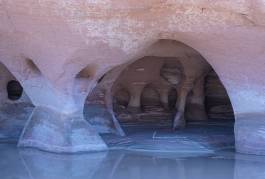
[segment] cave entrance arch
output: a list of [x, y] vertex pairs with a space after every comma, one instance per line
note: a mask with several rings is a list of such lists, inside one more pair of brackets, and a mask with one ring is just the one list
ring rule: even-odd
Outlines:
[[[126, 116], [124, 113], [130, 114], [135, 113], [141, 113], [142, 116], [148, 115], [153, 116], [151, 115], [157, 112], [167, 112], [175, 113], [177, 109], [175, 109], [177, 101], [179, 90], [180, 90], [178, 86], [168, 84], [164, 85], [161, 79], [149, 79], [145, 82], [141, 81], [137, 82], [137, 77], [134, 79], [129, 79], [125, 78], [126, 83], [131, 80], [135, 84], [139, 83], [143, 83], [143, 87], [141, 87], [137, 90], [134, 90], [130, 93], [129, 90], [125, 90], [126, 88], [121, 88], [117, 87], [118, 90], [114, 93], [114, 110], [121, 123], [133, 122], [133, 114], [130, 120], [127, 114]], [[199, 92], [195, 84], [195, 86], [189, 93], [187, 96], [187, 100], [185, 106], [185, 115], [188, 121], [211, 120], [220, 120], [224, 119], [233, 121], [234, 119], [233, 109], [228, 95], [225, 88], [214, 70], [210, 68], [203, 78], [202, 87]], [[131, 110], [129, 106], [130, 102], [130, 98], [137, 96], [139, 93], [140, 99], [140, 104], [138, 105], [139, 109], [137, 110]], [[144, 119], [141, 121], [141, 117], [137, 117], [134, 122], [144, 122], [149, 121]], [[159, 122], [159, 120], [155, 121], [156, 115], [153, 120], [151, 119], [150, 121], [155, 122]], [[161, 58], [162, 63], [168, 61], [163, 58]], [[206, 113], [206, 117], [201, 114], [204, 110]], [[149, 58], [149, 63], [156, 63]], [[116, 86], [122, 86], [126, 85], [121, 83]], [[127, 75], [122, 74], [121, 76], [126, 77]], [[131, 70], [136, 72], [138, 74], [137, 70]], [[173, 120], [172, 117], [167, 119]], [[125, 71], [128, 71], [129, 66]], [[136, 91], [136, 94], [131, 94]], [[119, 106], [120, 107], [124, 110], [120, 110]], [[138, 61], [134, 62], [138, 64]], [[138, 59], [141, 60], [146, 60], [144, 59]], [[175, 59], [170, 59], [173, 61]], [[198, 116], [203, 116], [204, 118]], [[131, 87], [127, 88], [131, 89]], [[173, 64], [172, 62], [169, 63]]]
[[[134, 60], [117, 73], [118, 75], [113, 82], [111, 94], [111, 104], [106, 111], [111, 110], [113, 117], [117, 119], [127, 134], [128, 135], [139, 133], [140, 129], [126, 129], [127, 126], [134, 126], [137, 128], [141, 124], [140, 128], [144, 128], [152, 123], [151, 132], [156, 131], [154, 138], [163, 138], [164, 133], [157, 132], [161, 126], [155, 126], [158, 113], [153, 111], [145, 114], [146, 110], [142, 110], [143, 107], [142, 102], [143, 92], [147, 85], [152, 84], [159, 93], [160, 103], [164, 107], [161, 112], [168, 115], [166, 118], [169, 122], [165, 123], [165, 129], [170, 136], [179, 133], [189, 136], [200, 136], [195, 140], [199, 140], [204, 137], [209, 139], [207, 144], [212, 145], [210, 138], [216, 136], [220, 136], [225, 135], [226, 141], [222, 140], [218, 143], [229, 143], [230, 146], [234, 145], [234, 135], [233, 130], [234, 116], [232, 106], [226, 90], [211, 66], [197, 51], [186, 45], [178, 41], [162, 39], [158, 41], [145, 51], [145, 53], [141, 58]], [[108, 78], [112, 72], [106, 74], [97, 87], [103, 86], [103, 93], [111, 86], [99, 85], [104, 82], [104, 78]], [[143, 116], [152, 118], [150, 123], [143, 122]], [[185, 120], [184, 126], [181, 122], [176, 124], [174, 123], [176, 118], [178, 118], [177, 122], [184, 118]], [[105, 118], [103, 117], [99, 120], [108, 121], [111, 116]], [[172, 127], [176, 128], [176, 132], [172, 132]], [[103, 98], [102, 103], [106, 102], [106, 98]], [[127, 92], [122, 94], [121, 89]], [[116, 108], [122, 106], [122, 110]], [[207, 136], [202, 135], [207, 134]]]

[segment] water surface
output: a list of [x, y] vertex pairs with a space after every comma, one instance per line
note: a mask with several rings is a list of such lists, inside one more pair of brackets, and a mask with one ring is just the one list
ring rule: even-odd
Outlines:
[[56, 154], [44, 152], [32, 149], [17, 149], [15, 144], [0, 144], [0, 178], [3, 179], [249, 179], [265, 179], [265, 157], [250, 155], [235, 154], [232, 150], [222, 151], [212, 154], [189, 154], [167, 153], [137, 152], [116, 150], [107, 152], [78, 154], [74, 155], [64, 154]]

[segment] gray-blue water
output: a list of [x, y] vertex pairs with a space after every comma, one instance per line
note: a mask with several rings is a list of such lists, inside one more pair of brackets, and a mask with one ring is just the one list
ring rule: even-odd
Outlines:
[[265, 157], [250, 155], [246, 155], [236, 154], [232, 151], [221, 151], [213, 154], [195, 155], [190, 154], [162, 153], [150, 153], [121, 151], [117, 150], [106, 152], [70, 155], [64, 154], [55, 154], [29, 149], [17, 149], [15, 144], [0, 144], [0, 178], [3, 179], [265, 179]]
[[8, 138], [2, 138], [0, 145], [0, 179], [265, 179], [265, 157], [260, 156], [236, 154], [233, 149], [234, 145], [233, 122], [222, 121], [218, 122], [193, 122], [189, 123], [186, 129], [179, 131], [173, 131], [169, 128], [137, 126], [124, 127], [127, 134], [126, 138], [112, 135], [102, 135], [103, 138], [110, 148], [109, 152], [74, 154], [75, 155], [64, 154], [54, 154], [32, 149], [18, 149], [15, 144], [5, 143], [4, 142], [16, 141], [9, 134], [14, 134], [7, 130], [1, 130], [0, 134], [7, 134]]

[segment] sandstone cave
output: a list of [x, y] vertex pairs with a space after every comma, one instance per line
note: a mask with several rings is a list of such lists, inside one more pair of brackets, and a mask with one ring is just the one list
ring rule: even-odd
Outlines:
[[[128, 107], [130, 98], [130, 93], [124, 88], [119, 89], [114, 95], [114, 110], [119, 121], [124, 124], [136, 124], [147, 123], [153, 124], [157, 123], [163, 125], [169, 125], [173, 120], [174, 115], [176, 112], [177, 92], [178, 92], [176, 88], [172, 86], [169, 86], [168, 89], [159, 89], [152, 84], [147, 84], [143, 89], [140, 98], [140, 105], [138, 109], [131, 109]], [[234, 120], [234, 116], [232, 106], [228, 95], [224, 87], [216, 74], [212, 68], [205, 77], [204, 90], [204, 101], [203, 99], [204, 108], [198, 109], [192, 105], [192, 92], [189, 93], [185, 110], [185, 115], [188, 121], [219, 120]], [[202, 112], [197, 110], [205, 110], [207, 117], [203, 119], [196, 119]], [[166, 94], [162, 94], [164, 90]]]
[[[144, 138], [149, 135], [164, 135], [165, 141], [172, 138], [175, 130], [180, 135], [193, 136], [195, 141], [199, 141], [203, 138], [208, 138], [203, 145], [216, 146], [223, 148], [234, 148], [234, 133], [233, 129], [235, 120], [232, 106], [228, 95], [224, 86], [216, 73], [209, 63], [196, 51], [190, 47], [182, 43], [172, 40], [162, 39], [155, 43], [144, 53], [151, 54], [131, 62], [120, 69], [116, 68], [105, 74], [88, 98], [84, 109], [86, 118], [100, 133], [112, 133], [133, 138], [142, 145], [149, 142], [150, 138]], [[110, 79], [113, 81], [111, 89], [109, 83]], [[118, 74], [115, 79], [114, 74]], [[142, 138], [136, 138], [140, 136], [144, 137]]]
[[0, 0], [0, 178], [41, 179], [131, 179], [176, 179], [264, 179], [265, 155], [265, 0], [224, 0], [220, 1], [194, 0], [122, 0]]

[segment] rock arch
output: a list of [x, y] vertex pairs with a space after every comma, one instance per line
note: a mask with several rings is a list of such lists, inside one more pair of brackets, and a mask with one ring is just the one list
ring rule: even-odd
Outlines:
[[[111, 78], [111, 80], [108, 80], [109, 83], [112, 79], [112, 82], [111, 84], [113, 85], [118, 77], [123, 71], [128, 66], [138, 60], [145, 57], [148, 58], [166, 58], [170, 59], [171, 58], [175, 58], [179, 56], [177, 55], [183, 56], [183, 55], [185, 51], [185, 45], [179, 45], [182, 47], [176, 51], [174, 51], [174, 44], [175, 42], [181, 44], [183, 44], [173, 40], [160, 40], [158, 41], [144, 50], [144, 52], [142, 52], [136, 57], [141, 57], [132, 60], [122, 65], [108, 73], [109, 74], [105, 76], [110, 76], [107, 78]], [[160, 43], [168, 43], [169, 47], [170, 50], [165, 50], [165, 47], [162, 48], [160, 47], [164, 45]], [[196, 52], [191, 50], [191, 53], [195, 53]], [[108, 87], [110, 86], [109, 84]]]
[[[138, 59], [151, 54], [144, 54], [151, 45], [159, 39], [172, 39], [180, 41], [197, 50], [211, 65], [217, 73], [226, 88], [232, 103], [236, 117], [236, 142], [238, 151], [246, 153], [265, 154], [265, 137], [261, 133], [265, 127], [264, 116], [265, 101], [264, 90], [265, 83], [264, 58], [265, 37], [264, 28], [264, 4], [261, 0], [253, 1], [244, 0], [219, 2], [209, 1], [187, 1], [183, 2], [163, 1], [148, 1], [141, 3], [137, 1], [123, 2], [88, 2], [82, 4], [78, 1], [67, 3], [63, 1], [57, 1], [53, 3], [49, 1], [22, 1], [7, 1], [1, 6], [0, 47], [1, 60], [22, 84], [30, 97], [35, 104], [48, 106], [62, 113], [72, 112], [81, 110], [85, 97], [90, 90], [86, 89], [80, 95], [80, 89], [84, 83], [74, 79], [76, 74], [87, 65], [93, 63], [98, 64], [101, 68], [93, 80], [89, 84], [89, 89], [93, 88], [100, 76], [113, 67]], [[25, 66], [20, 57], [32, 59], [41, 71], [44, 78], [27, 77], [23, 71]], [[85, 51], [80, 64], [76, 53], [81, 51]], [[91, 13], [90, 9], [98, 9], [97, 13]], [[45, 99], [46, 94], [51, 96], [50, 101]], [[50, 14], [44, 17], [43, 14]]]

